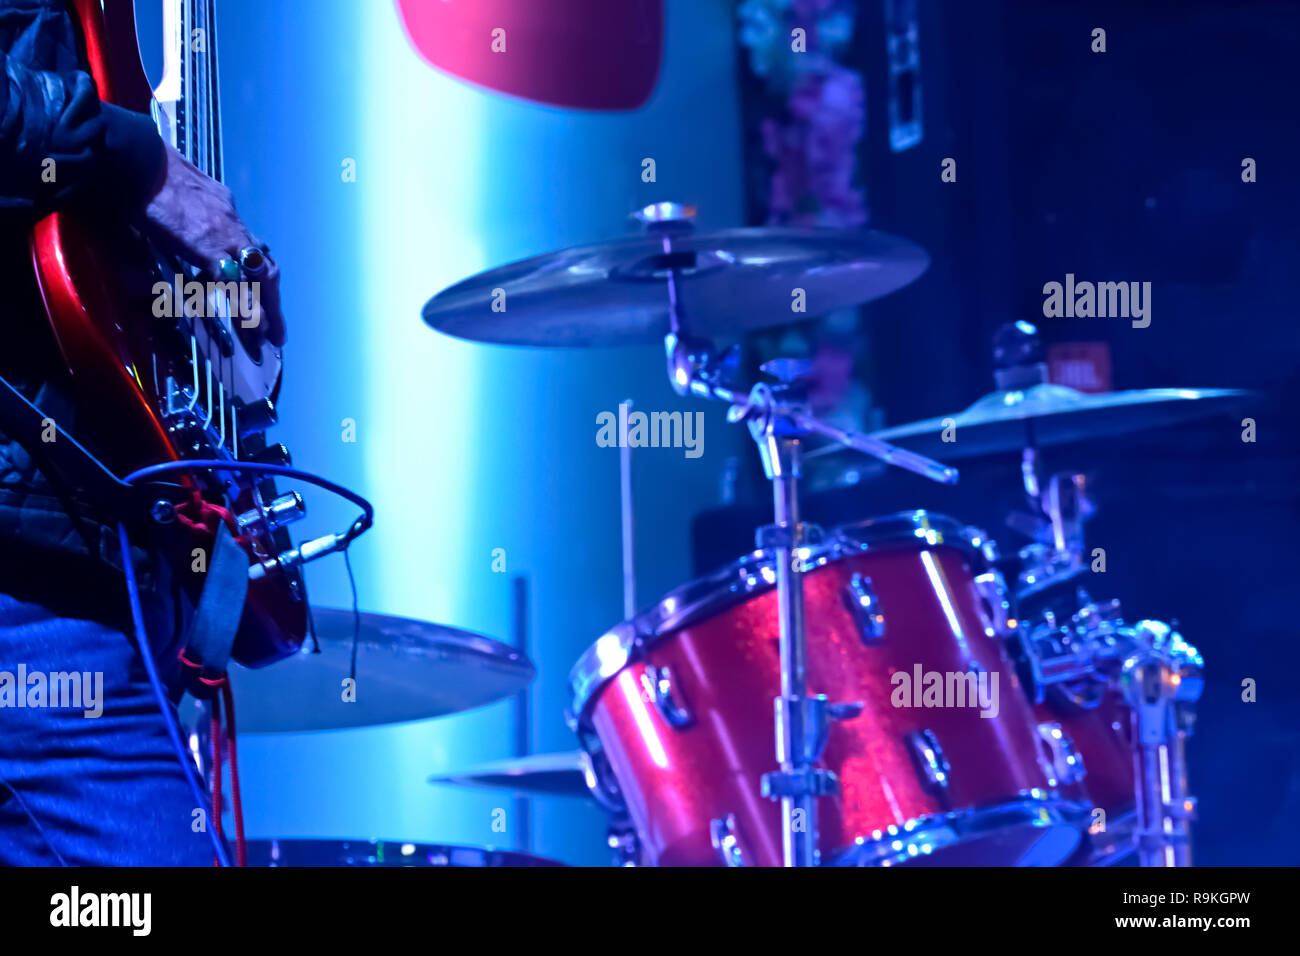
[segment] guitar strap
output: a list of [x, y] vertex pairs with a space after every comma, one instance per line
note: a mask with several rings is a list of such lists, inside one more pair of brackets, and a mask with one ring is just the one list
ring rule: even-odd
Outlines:
[[0, 376], [0, 427], [8, 436], [56, 471], [59, 477], [83, 492], [91, 504], [112, 520], [119, 520], [131, 527], [148, 518], [153, 504], [161, 498], [175, 504], [187, 499], [187, 490], [178, 485], [156, 482], [128, 485], [119, 479], [52, 418], [46, 415], [6, 379]]
[[223, 522], [218, 525], [201, 595], [180, 659], [186, 670], [187, 688], [195, 698], [210, 699], [216, 695], [224, 682], [232, 647], [241, 621], [248, 589], [248, 556]]
[[[100, 461], [0, 375], [0, 429], [70, 485], [79, 489], [104, 518], [139, 528], [152, 522], [152, 509], [161, 499], [175, 506], [192, 500], [193, 491], [180, 485], [158, 482], [130, 485], [120, 480]], [[225, 673], [242, 614], [248, 587], [248, 557], [224, 522], [217, 522], [203, 586], [181, 653], [188, 689], [197, 697], [211, 697], [218, 690]]]

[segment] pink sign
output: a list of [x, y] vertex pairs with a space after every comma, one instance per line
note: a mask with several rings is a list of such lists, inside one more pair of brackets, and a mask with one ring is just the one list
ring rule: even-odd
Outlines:
[[397, 0], [397, 9], [410, 40], [421, 56], [434, 66], [474, 84], [511, 95], [553, 105], [590, 110], [626, 110], [641, 107], [651, 95], [659, 74], [663, 39], [663, 0], [404, 0]]

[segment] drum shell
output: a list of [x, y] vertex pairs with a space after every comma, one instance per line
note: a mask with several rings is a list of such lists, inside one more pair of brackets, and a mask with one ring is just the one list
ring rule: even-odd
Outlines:
[[1108, 819], [1129, 813], [1135, 807], [1134, 756], [1131, 744], [1131, 711], [1118, 689], [1110, 688], [1103, 692], [1095, 707], [1082, 706], [1050, 688], [1043, 702], [1035, 708], [1039, 721], [1058, 723], [1084, 761], [1085, 775], [1081, 782], [1068, 789], [1068, 793], [1092, 807], [1104, 810]]
[[[832, 702], [863, 702], [860, 716], [832, 724], [822, 765], [838, 776], [840, 793], [819, 799], [819, 846], [825, 858], [859, 838], [924, 817], [1005, 802], [1050, 787], [1032, 712], [976, 584], [975, 556], [958, 547], [902, 545], [842, 552], [804, 575], [810, 694], [826, 694]], [[780, 808], [761, 794], [761, 775], [775, 770], [773, 699], [780, 693], [779, 630], [776, 588], [767, 588], [719, 612], [657, 636], [593, 696], [586, 713], [619, 784], [648, 861], [665, 865], [708, 865], [720, 862], [711, 840], [710, 822], [731, 816], [746, 863], [781, 864]], [[967, 673], [977, 666], [997, 690], [997, 716], [980, 717], [978, 708], [894, 706], [897, 673], [915, 676], [918, 664], [923, 672]], [[927, 730], [940, 745], [950, 768], [947, 788], [928, 787], [907, 738]], [[850, 585], [856, 575], [869, 581], [884, 621], [884, 636], [865, 640], [851, 608]], [[645, 667], [669, 668], [676, 700], [690, 711], [690, 724], [672, 727], [656, 705]]]

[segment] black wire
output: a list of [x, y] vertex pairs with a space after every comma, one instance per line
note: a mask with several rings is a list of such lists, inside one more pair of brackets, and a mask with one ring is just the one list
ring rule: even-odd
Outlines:
[[350, 585], [351, 593], [354, 628], [351, 656], [350, 676], [352, 681], [352, 685], [355, 692], [358, 649], [361, 621], [359, 607], [358, 591], [350, 559], [350, 549], [345, 547], [342, 551]]
[[[192, 755], [182, 742], [179, 721], [163, 686], [144, 623], [144, 617], [129, 539], [125, 525], [119, 521], [117, 527], [127, 591], [137, 648], [143, 661], [148, 679], [160, 708], [167, 733], [198, 808], [213, 809], [198, 778]], [[219, 834], [220, 822], [209, 815], [206, 828], [220, 867], [231, 866], [227, 850]]]
[[[349, 500], [362, 509], [362, 514], [346, 531], [343, 552], [351, 586], [354, 618], [354, 634], [352, 658], [352, 676], [355, 684], [356, 655], [360, 628], [360, 616], [356, 583], [348, 556], [348, 545], [373, 525], [373, 506], [358, 494], [318, 476], [287, 466], [264, 463], [232, 462], [217, 460], [192, 460], [180, 462], [164, 462], [138, 469], [123, 480], [129, 484], [157, 475], [197, 468], [203, 468], [280, 475], [306, 481]], [[126, 527], [120, 520], [117, 528], [136, 640], [169, 736], [187, 782], [199, 806], [204, 807], [207, 802], [190, 753], [182, 743], [179, 723], [159, 677], [146, 632]], [[219, 821], [211, 821], [208, 830], [220, 867], [231, 866], [228, 852], [217, 832]], [[315, 641], [315, 630], [309, 607], [309, 624]]]

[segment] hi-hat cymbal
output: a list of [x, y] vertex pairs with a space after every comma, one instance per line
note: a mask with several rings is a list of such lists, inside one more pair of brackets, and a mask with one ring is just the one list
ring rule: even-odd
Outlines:
[[[478, 342], [543, 347], [599, 347], [660, 344], [669, 330], [668, 272], [674, 269], [685, 331], [699, 337], [745, 332], [815, 316], [879, 298], [914, 281], [929, 265], [928, 253], [913, 243], [881, 232], [820, 229], [744, 228], [704, 233], [687, 232], [671, 236], [672, 253], [665, 254], [663, 234], [648, 234], [550, 253], [496, 268], [452, 285], [429, 300], [422, 311], [425, 322], [446, 334]], [[803, 290], [803, 312], [792, 311], [796, 289]]]
[[1022, 390], [1000, 391], [984, 396], [962, 412], [901, 425], [874, 433], [872, 437], [893, 443], [921, 454], [947, 460], [1051, 446], [1159, 428], [1222, 412], [1252, 398], [1252, 393], [1243, 390], [1162, 388], [1088, 394], [1063, 386], [1043, 383]]
[[349, 677], [355, 620], [350, 610], [317, 608], [312, 611], [321, 653], [312, 653], [310, 638], [301, 652], [270, 667], [254, 670], [233, 667], [231, 682], [236, 702], [237, 729], [247, 733], [317, 731], [419, 720], [462, 712], [505, 698], [527, 686], [534, 676], [534, 667], [527, 657], [508, 646], [475, 633], [418, 620], [371, 613], [361, 614], [355, 701], [345, 702], [343, 681]]
[[431, 776], [428, 783], [455, 785], [474, 788], [500, 789], [526, 796], [566, 796], [590, 799], [595, 780], [589, 757], [583, 750], [538, 754], [486, 763], [451, 774]]

